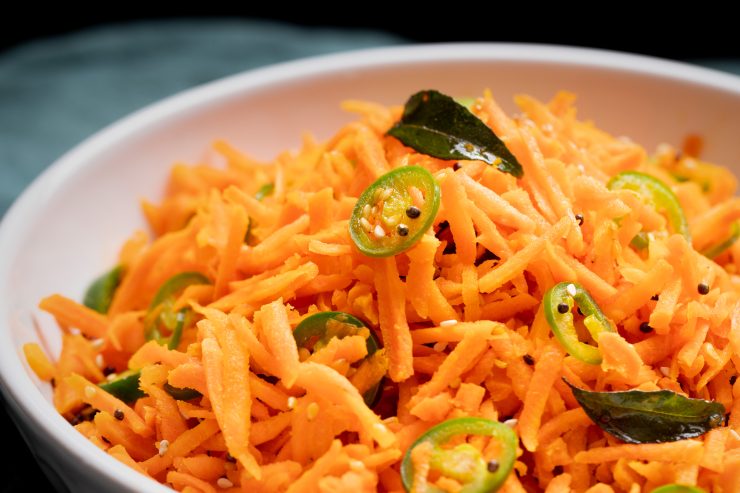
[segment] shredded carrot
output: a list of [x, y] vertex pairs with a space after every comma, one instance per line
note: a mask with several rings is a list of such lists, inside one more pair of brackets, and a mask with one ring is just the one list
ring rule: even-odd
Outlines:
[[42, 300], [39, 305], [42, 310], [46, 311], [54, 316], [61, 327], [73, 327], [79, 329], [82, 333], [91, 338], [101, 338], [106, 335], [108, 324], [106, 317], [91, 309], [61, 295], [52, 295]]
[[[413, 149], [386, 133], [401, 117], [403, 110], [355, 100], [343, 106], [359, 116], [324, 143], [306, 135], [298, 148], [262, 164], [224, 140], [215, 141], [207, 163], [174, 164], [161, 201], [141, 203], [152, 236], [135, 231], [117, 255], [123, 276], [104, 315], [62, 294], [49, 295], [38, 304], [61, 328], [61, 352], [52, 355], [53, 344], [29, 342], [22, 347], [31, 371], [52, 386], [54, 407], [97, 447], [141, 473], [182, 492], [403, 492], [402, 464], [412, 464], [410, 491], [467, 491], [468, 470], [495, 469], [502, 443], [482, 436], [455, 437], [444, 445], [427, 442], [408, 450], [430, 427], [466, 415], [507, 423], [519, 438], [513, 468], [497, 491], [501, 493], [641, 493], [669, 483], [695, 485], [710, 493], [740, 491], [740, 240], [710, 259], [701, 254], [726, 243], [740, 217], [737, 181], [725, 170], [663, 144], [650, 156], [639, 144], [611, 135], [577, 118], [574, 94], [561, 92], [546, 104], [524, 94], [515, 98], [520, 114], [511, 118], [487, 90], [469, 109], [500, 138], [524, 169], [521, 178], [503, 171], [506, 163], [439, 159]], [[662, 390], [723, 404], [728, 419], [700, 436], [662, 443], [622, 443], [582, 408], [568, 384], [590, 391]], [[427, 192], [412, 185], [403, 190], [405, 203], [392, 203], [393, 190], [377, 190], [378, 200], [394, 205], [375, 236], [406, 235], [425, 219], [431, 224], [404, 250], [383, 258], [364, 256], [349, 233], [358, 198], [379, 176], [407, 165], [425, 168], [439, 185], [440, 205], [435, 217], [426, 217]], [[590, 334], [590, 322], [572, 306], [576, 334], [600, 354], [600, 364], [587, 363], [555, 336], [542, 299], [559, 282], [579, 282], [599, 306], [613, 331]], [[693, 238], [677, 233], [667, 210], [633, 190], [610, 190], [609, 180], [626, 170], [654, 176], [674, 192]], [[169, 279], [186, 273], [209, 281], [182, 287], [153, 311], [152, 300]], [[320, 312], [346, 312], [366, 325], [353, 328], [339, 313], [298, 334], [298, 324]], [[125, 396], [104, 382], [119, 380], [125, 371], [138, 376]], [[372, 204], [362, 211], [375, 218]]]

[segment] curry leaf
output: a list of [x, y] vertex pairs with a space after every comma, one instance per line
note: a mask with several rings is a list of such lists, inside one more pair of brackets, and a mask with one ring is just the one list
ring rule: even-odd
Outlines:
[[658, 443], [675, 441], [699, 436], [722, 424], [724, 419], [725, 409], [721, 403], [685, 397], [669, 390], [651, 391], [635, 390], [611, 392], [593, 392], [578, 388], [566, 381], [571, 388], [574, 396], [591, 420], [606, 432], [628, 443]]
[[388, 134], [398, 139], [403, 143], [421, 153], [443, 159], [461, 159], [480, 160], [495, 166], [501, 171], [519, 178], [523, 173], [521, 165], [501, 140], [477, 117], [466, 108], [450, 97], [434, 90], [425, 90], [415, 94], [407, 101], [401, 120], [389, 130]]

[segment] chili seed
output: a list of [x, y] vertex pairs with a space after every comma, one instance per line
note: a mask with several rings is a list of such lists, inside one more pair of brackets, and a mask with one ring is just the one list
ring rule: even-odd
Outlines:
[[653, 331], [653, 329], [649, 324], [648, 322], [642, 322], [639, 327], [639, 330], [644, 333], [649, 333]]
[[122, 421], [124, 418], [124, 412], [120, 409], [115, 409], [113, 415], [116, 420]]
[[527, 365], [532, 366], [535, 364], [535, 360], [530, 354], [526, 354], [523, 356], [523, 360]]
[[730, 385], [734, 385], [738, 378], [738, 376], [736, 375], [732, 375], [729, 380]]
[[398, 235], [402, 236], [406, 236], [409, 234], [409, 230], [408, 226], [402, 223], [397, 226], [397, 231]]
[[406, 214], [409, 218], [414, 219], [420, 217], [421, 213], [420, 209], [415, 206], [410, 206], [410, 207], [406, 209]]
[[361, 225], [366, 232], [368, 232], [372, 231], [373, 227], [369, 221], [364, 217], [361, 217], [359, 221]]
[[560, 303], [557, 305], [557, 309], [560, 314], [564, 314], [568, 312], [570, 309], [570, 307], [565, 303]]
[[584, 222], [584, 216], [581, 214], [576, 214], [575, 217], [576, 221], [578, 222], [579, 226], [582, 226]]
[[700, 283], [697, 288], [699, 294], [704, 295], [708, 294], [710, 290], [709, 286], [705, 283]]
[[487, 464], [487, 469], [489, 473], [494, 473], [498, 471], [500, 467], [499, 463], [495, 460], [490, 460]]

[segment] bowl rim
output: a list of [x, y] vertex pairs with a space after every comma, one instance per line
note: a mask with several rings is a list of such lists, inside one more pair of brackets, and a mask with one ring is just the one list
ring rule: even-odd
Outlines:
[[[375, 69], [421, 63], [490, 62], [513, 62], [522, 64], [545, 63], [587, 67], [643, 75], [696, 85], [740, 96], [740, 77], [715, 70], [653, 57], [596, 49], [554, 45], [511, 43], [443, 43], [372, 48], [311, 57], [250, 70], [216, 80], [178, 93], [133, 112], [98, 131], [62, 155], [32, 182], [13, 203], [0, 222], [0, 282], [5, 283], [11, 267], [10, 261], [18, 251], [32, 224], [47, 204], [45, 197], [62, 187], [67, 179], [95, 164], [95, 156], [116, 143], [176, 117], [183, 110], [200, 108], [241, 93], [259, 89], [273, 83], [360, 69]], [[106, 477], [122, 490], [158, 492], [172, 491], [160, 484], [141, 475], [133, 475], [131, 469], [107, 454], [93, 452], [99, 450], [65, 421], [35, 386], [19, 348], [13, 346], [10, 331], [0, 332], [0, 388], [14, 413], [21, 411], [23, 420], [47, 438], [47, 443], [63, 450], [72, 459], [86, 464], [99, 477]], [[10, 308], [0, 296], [0, 321], [9, 320]]]

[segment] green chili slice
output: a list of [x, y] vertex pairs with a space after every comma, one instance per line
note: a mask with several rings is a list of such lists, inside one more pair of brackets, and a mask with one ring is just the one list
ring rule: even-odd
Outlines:
[[614, 332], [612, 326], [599, 307], [590, 295], [580, 284], [573, 282], [562, 282], [552, 287], [544, 296], [543, 305], [546, 319], [557, 339], [569, 354], [584, 362], [592, 364], [600, 364], [602, 360], [599, 350], [595, 347], [580, 341], [572, 311], [575, 303], [584, 315], [583, 324], [595, 342], [598, 341], [598, 337], [601, 332]]
[[[366, 338], [367, 355], [364, 361], [371, 357], [379, 348], [379, 344], [372, 332], [361, 320], [345, 312], [329, 311], [316, 313], [305, 318], [298, 324], [293, 332], [294, 337], [299, 348], [310, 348], [315, 351], [324, 347], [335, 337], [341, 339], [348, 336], [360, 335]], [[382, 382], [382, 378], [363, 394], [366, 404], [371, 407], [375, 404]]]
[[651, 493], [707, 493], [702, 489], [697, 487], [685, 485], [675, 484], [670, 484], [668, 485], [661, 486], [652, 490]]
[[413, 246], [432, 225], [440, 205], [440, 188], [432, 174], [424, 168], [416, 166], [405, 166], [393, 170], [380, 177], [362, 193], [355, 206], [349, 224], [351, 238], [362, 253], [372, 257], [388, 257], [399, 253]]
[[99, 384], [99, 387], [122, 401], [126, 403], [134, 402], [140, 398], [145, 397], [147, 394], [140, 389], [139, 384], [140, 372], [130, 370], [120, 374], [116, 379]]
[[[635, 171], [626, 171], [618, 174], [611, 179], [607, 185], [610, 190], [618, 190], [625, 189], [634, 191], [650, 203], [660, 212], [665, 214], [674, 233], [681, 234], [691, 244], [691, 239], [687, 220], [677, 197], [669, 187], [657, 178], [647, 174]], [[644, 242], [644, 239], [633, 239], [633, 244], [637, 247]]]
[[[199, 272], [184, 272], [175, 275], [163, 283], [151, 302], [145, 320], [145, 340], [156, 340], [162, 344], [167, 344], [169, 349], [175, 349], [179, 344], [183, 329], [189, 320], [190, 308], [184, 308], [176, 312], [173, 309], [177, 294], [190, 285], [199, 284], [210, 284], [209, 279]], [[166, 337], [162, 335], [161, 327], [170, 330], [170, 336]]]
[[[257, 191], [254, 196], [256, 200], [261, 201], [274, 193], [274, 183], [266, 183], [260, 187]], [[253, 239], [252, 231], [253, 227], [253, 221], [251, 217], [248, 218], [247, 230], [245, 234], [244, 241], [247, 244], [251, 244]]]
[[701, 252], [702, 254], [710, 259], [716, 258], [730, 248], [740, 237], [740, 222], [734, 222], [730, 228], [730, 234], [728, 238], [716, 245], [709, 247]]
[[122, 278], [122, 267], [118, 265], [108, 272], [102, 275], [93, 282], [86, 291], [83, 301], [84, 305], [100, 313], [105, 314], [107, 313], [111, 304], [114, 294], [120, 283]]
[[[448, 420], [431, 428], [415, 441], [406, 452], [401, 467], [401, 478], [406, 491], [412, 491], [414, 474], [414, 469], [411, 454], [413, 449], [423, 443], [432, 443], [433, 449], [430, 464], [431, 468], [463, 484], [461, 493], [485, 493], [498, 491], [512, 470], [516, 457], [518, 438], [512, 428], [502, 423], [483, 418], [471, 417], [463, 417]], [[452, 447], [443, 446], [453, 438], [467, 435], [488, 436], [500, 442], [500, 455], [492, 460], [486, 460], [478, 449], [464, 442]], [[439, 493], [443, 490], [433, 487], [427, 487], [426, 493]]]
[[[99, 384], [100, 388], [126, 403], [131, 403], [147, 395], [139, 386], [140, 370], [130, 370], [120, 374], [117, 378], [111, 381]], [[178, 388], [165, 383], [162, 388], [176, 400], [186, 401], [202, 397], [201, 393], [193, 389], [187, 388]]]

